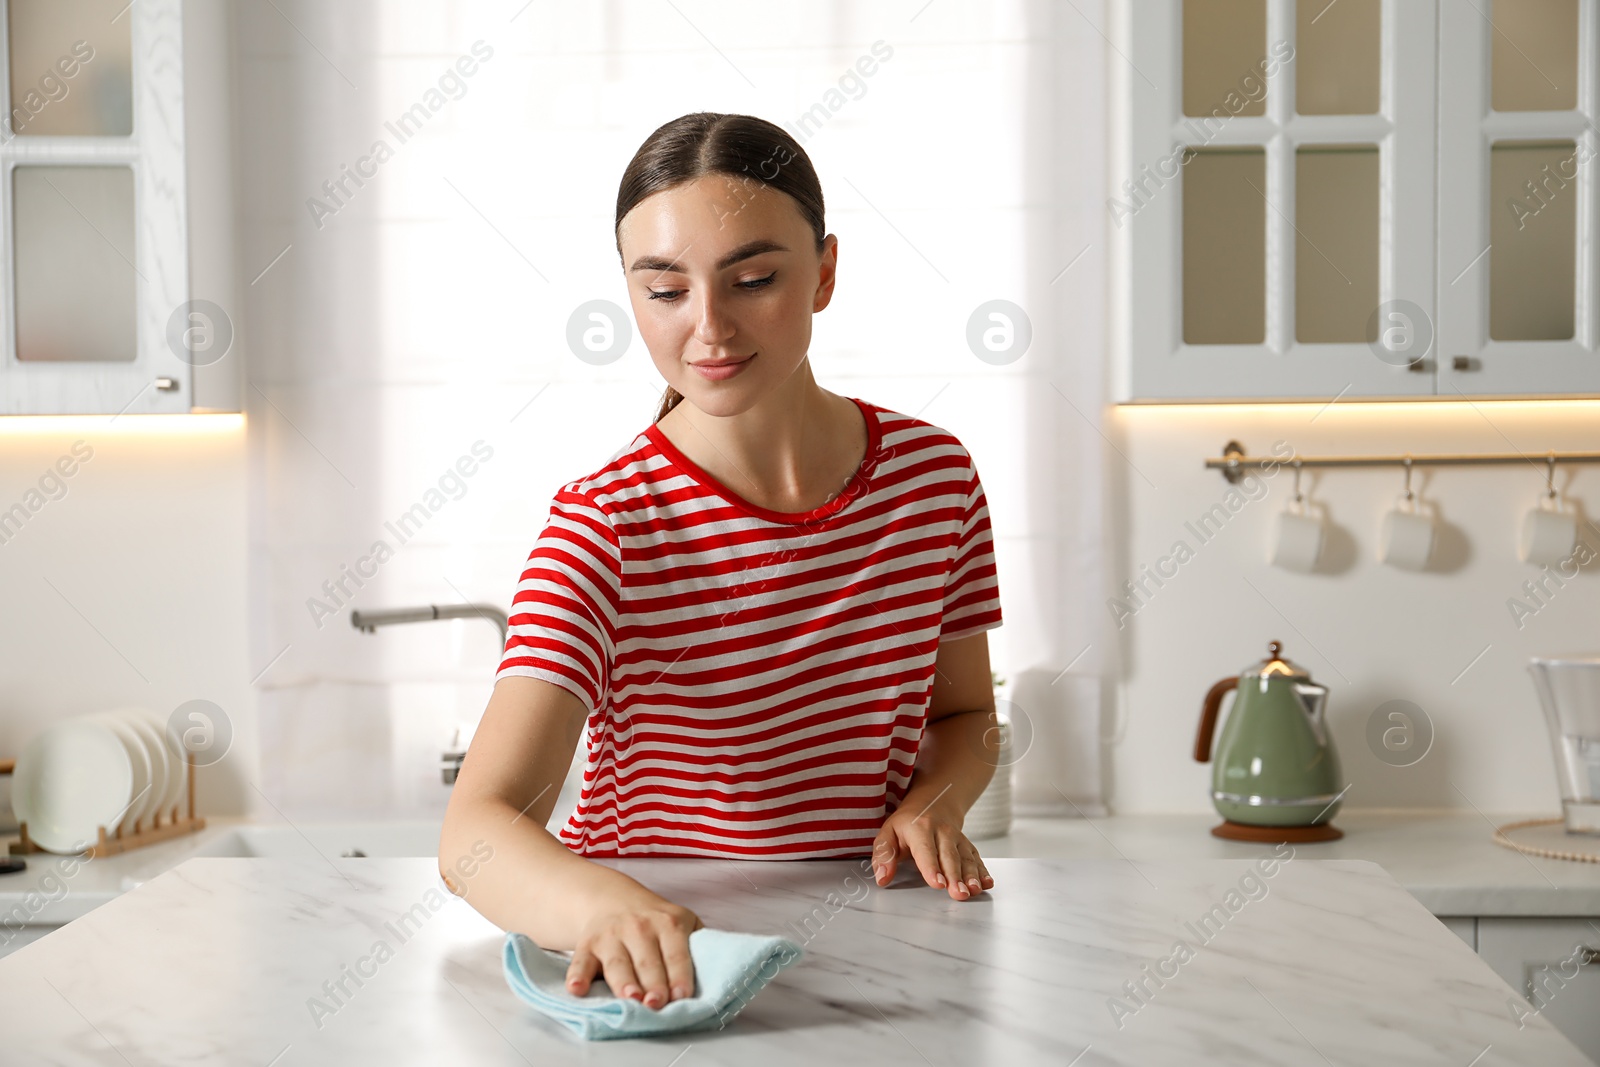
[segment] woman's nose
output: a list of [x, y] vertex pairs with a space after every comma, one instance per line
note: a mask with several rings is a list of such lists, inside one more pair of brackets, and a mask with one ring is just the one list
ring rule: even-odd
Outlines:
[[696, 339], [707, 345], [713, 345], [725, 340], [733, 334], [734, 330], [721, 298], [703, 294], [699, 298], [695, 329]]

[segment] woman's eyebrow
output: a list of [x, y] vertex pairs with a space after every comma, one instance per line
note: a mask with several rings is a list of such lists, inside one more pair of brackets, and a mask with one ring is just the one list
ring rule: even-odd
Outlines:
[[[714, 264], [717, 271], [723, 270], [745, 259], [768, 252], [777, 251], [789, 251], [788, 247], [774, 240], [763, 238], [758, 238], [739, 246], [722, 257]], [[657, 256], [647, 256], [639, 258], [629, 269], [629, 273], [644, 270], [685, 273], [676, 261]]]

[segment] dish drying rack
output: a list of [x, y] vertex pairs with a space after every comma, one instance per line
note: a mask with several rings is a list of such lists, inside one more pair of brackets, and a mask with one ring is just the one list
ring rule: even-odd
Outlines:
[[[98, 827], [98, 841], [82, 853], [76, 854], [85, 859], [103, 858], [203, 830], [206, 824], [205, 818], [195, 816], [195, 767], [192, 753], [185, 753], [186, 801], [171, 806], [170, 810], [157, 811], [146, 826], [144, 817], [136, 820], [131, 828], [120, 826], [113, 832], [108, 832], [105, 826]], [[28, 833], [27, 825], [24, 820], [19, 826], [20, 840], [9, 845], [9, 853], [13, 855], [48, 852], [32, 841]], [[15, 763], [14, 759], [0, 759], [0, 774], [12, 774]], [[179, 813], [184, 806], [187, 812]]]

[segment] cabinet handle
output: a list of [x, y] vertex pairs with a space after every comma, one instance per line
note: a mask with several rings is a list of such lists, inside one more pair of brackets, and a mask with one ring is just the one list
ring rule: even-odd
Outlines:
[[171, 377], [162, 376], [155, 379], [155, 385], [158, 390], [165, 391], [173, 391], [178, 389], [179, 385], [176, 379]]
[[1470, 371], [1475, 369], [1472, 357], [1458, 355], [1452, 358], [1452, 369], [1456, 371]]

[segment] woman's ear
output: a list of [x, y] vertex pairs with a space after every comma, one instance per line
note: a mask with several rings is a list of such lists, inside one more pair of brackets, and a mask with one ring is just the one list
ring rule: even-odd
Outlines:
[[837, 252], [838, 241], [836, 235], [828, 234], [824, 239], [824, 247], [821, 254], [819, 268], [819, 283], [814, 300], [813, 311], [819, 312], [827, 307], [830, 302], [836, 280]]

